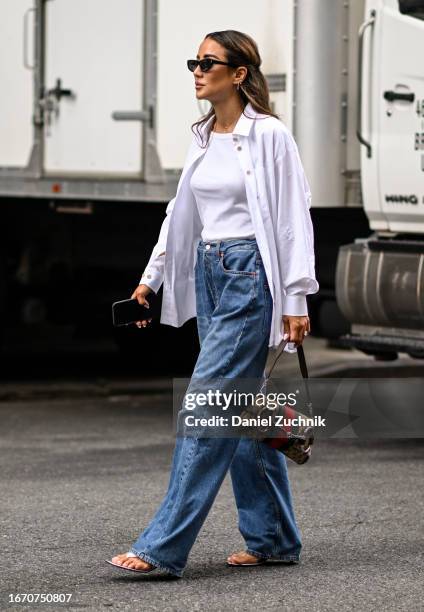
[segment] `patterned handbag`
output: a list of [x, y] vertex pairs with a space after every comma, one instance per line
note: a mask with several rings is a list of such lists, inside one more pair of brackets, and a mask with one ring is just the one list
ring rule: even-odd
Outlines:
[[[314, 440], [313, 427], [309, 425], [299, 426], [295, 434], [289, 426], [280, 429], [276, 437], [267, 437], [267, 431], [272, 427], [260, 426], [261, 436], [255, 435], [255, 437], [269, 446], [281, 452], [298, 464], [303, 464], [308, 461], [311, 455], [311, 446]], [[299, 364], [304, 384], [306, 398], [305, 413], [302, 414], [287, 406], [279, 406], [277, 410], [272, 410], [272, 414], [287, 419], [293, 418], [295, 415], [312, 419], [312, 403], [307, 383], [308, 373], [305, 357], [302, 345], [298, 345], [297, 350]], [[242, 412], [242, 418], [259, 418], [267, 416], [271, 413], [270, 409], [263, 405], [263, 402], [255, 402]], [[267, 390], [267, 384], [273, 369], [277, 361], [283, 352], [288, 341], [284, 341], [278, 351], [270, 369], [261, 386], [259, 393], [266, 396]]]

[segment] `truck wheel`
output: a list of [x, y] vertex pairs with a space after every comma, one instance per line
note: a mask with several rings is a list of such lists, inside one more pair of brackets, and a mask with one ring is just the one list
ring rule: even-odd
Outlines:
[[409, 351], [408, 354], [411, 357], [415, 359], [424, 359], [424, 351]]
[[350, 325], [341, 312], [337, 304], [336, 300], [324, 299], [318, 306], [318, 315], [317, 319], [318, 327], [318, 333], [324, 337], [330, 339], [334, 339], [350, 332]]
[[397, 359], [398, 359], [398, 353], [395, 351], [377, 351], [369, 349], [369, 350], [361, 348], [358, 349], [362, 352], [366, 354], [374, 357], [376, 361], [393, 361]]
[[5, 323], [6, 318], [7, 284], [6, 275], [5, 256], [0, 252], [0, 351], [2, 350], [4, 341]]

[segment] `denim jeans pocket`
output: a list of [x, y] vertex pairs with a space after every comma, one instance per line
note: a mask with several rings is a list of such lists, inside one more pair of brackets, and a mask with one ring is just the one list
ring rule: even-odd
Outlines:
[[219, 255], [221, 268], [225, 273], [237, 275], [257, 276], [258, 272], [258, 263], [255, 249], [238, 247], [228, 248], [226, 250], [220, 251]]

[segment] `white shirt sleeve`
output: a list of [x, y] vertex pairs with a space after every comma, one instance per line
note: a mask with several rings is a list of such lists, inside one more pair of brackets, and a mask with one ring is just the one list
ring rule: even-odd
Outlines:
[[140, 280], [139, 284], [144, 284], [149, 286], [156, 294], [163, 282], [164, 274], [164, 259], [167, 236], [171, 212], [172, 212], [176, 198], [174, 197], [168, 204], [166, 210], [166, 216], [162, 223], [158, 240], [152, 251], [150, 258]]
[[311, 193], [300, 158], [296, 143], [291, 133], [287, 131], [284, 135], [283, 142], [274, 161], [275, 165], [276, 196], [278, 201], [277, 220], [277, 246], [279, 263], [284, 291], [282, 311], [284, 315], [295, 315], [299, 316], [308, 315], [306, 295], [316, 293], [320, 288], [315, 276], [314, 233], [310, 214], [311, 198]]
[[[166, 216], [162, 223], [159, 235], [158, 240], [152, 251], [151, 255], [140, 280], [138, 284], [145, 284], [151, 288], [156, 294], [164, 281], [164, 260], [170, 217], [175, 204], [176, 196], [168, 203], [166, 210]], [[186, 167], [189, 163], [196, 141], [193, 135], [186, 157], [183, 169], [178, 182], [177, 193], [181, 184]]]

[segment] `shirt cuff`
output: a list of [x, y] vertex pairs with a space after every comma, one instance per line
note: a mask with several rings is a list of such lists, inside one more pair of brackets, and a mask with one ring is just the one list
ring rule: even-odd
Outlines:
[[152, 272], [147, 272], [145, 271], [142, 276], [140, 280], [139, 284], [144, 284], [148, 286], [156, 295], [163, 281], [161, 274]]
[[308, 316], [308, 311], [306, 297], [305, 295], [287, 295], [283, 297], [283, 307], [282, 311], [283, 315], [292, 316]]
[[284, 346], [283, 352], [291, 353], [292, 354], [297, 353], [297, 348], [294, 342], [288, 342], [285, 347]]

